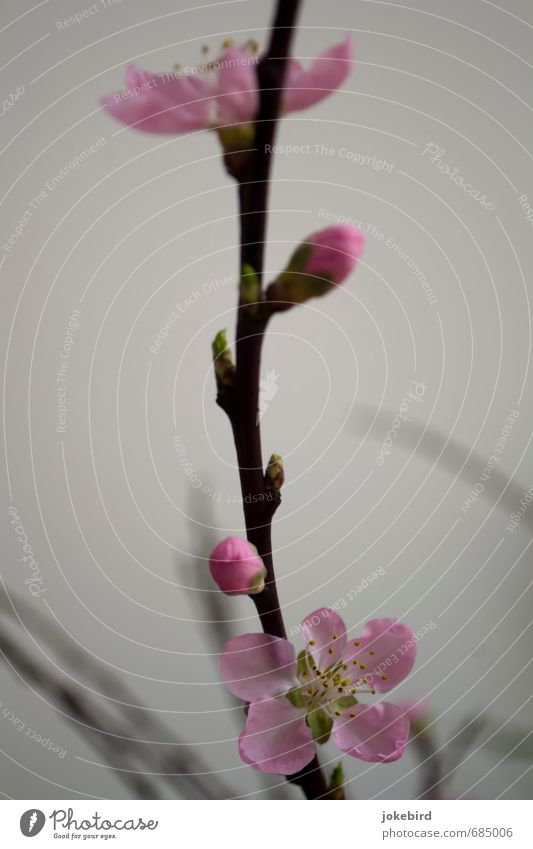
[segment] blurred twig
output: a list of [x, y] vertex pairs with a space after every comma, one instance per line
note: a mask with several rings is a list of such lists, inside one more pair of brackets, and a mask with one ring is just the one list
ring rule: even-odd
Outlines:
[[[22, 645], [21, 640], [12, 636], [0, 621], [0, 650], [2, 659], [24, 681], [30, 680], [39, 691], [49, 696], [52, 700], [101, 753], [117, 775], [141, 798], [158, 798], [161, 794], [157, 792], [154, 779], [163, 779], [175, 793], [178, 788], [185, 798], [229, 798], [231, 793], [218, 776], [212, 774], [189, 747], [177, 739], [168, 744], [155, 742], [160, 739], [172, 739], [170, 731], [144, 706], [136, 702], [136, 698], [117, 675], [109, 673], [103, 664], [94, 661], [89, 654], [72, 645], [59, 628], [20, 599], [8, 594], [5, 588], [0, 590], [0, 614], [20, 625], [23, 617], [44, 641], [79, 675], [84, 675], [88, 686], [90, 682], [96, 683], [104, 692], [88, 695], [83, 688], [70, 680], [66, 682], [46, 664], [32, 656]], [[140, 762], [140, 772], [132, 767], [133, 762]], [[147, 738], [147, 742], [140, 741], [139, 736]], [[24, 616], [20, 617], [18, 611], [23, 611]]]

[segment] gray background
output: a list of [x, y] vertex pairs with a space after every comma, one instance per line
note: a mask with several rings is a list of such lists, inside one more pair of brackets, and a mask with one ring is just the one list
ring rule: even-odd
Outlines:
[[[341, 91], [315, 108], [289, 116], [279, 128], [279, 144], [311, 144], [311, 153], [276, 157], [266, 267], [274, 276], [297, 241], [325, 224], [321, 209], [375, 226], [359, 268], [340, 292], [275, 319], [265, 347], [263, 374], [275, 368], [278, 390], [263, 417], [264, 450], [285, 455], [287, 481], [274, 529], [275, 560], [288, 628], [317, 607], [340, 601], [379, 566], [384, 573], [341, 611], [354, 634], [372, 616], [396, 616], [429, 633], [419, 640], [416, 670], [390, 700], [426, 696], [442, 746], [468, 718], [486, 711], [496, 737], [461, 765], [447, 791], [453, 796], [524, 798], [532, 793], [528, 763], [501, 734], [513, 727], [518, 741], [531, 725], [531, 506], [512, 534], [505, 527], [531, 482], [530, 288], [532, 231], [517, 198], [533, 194], [530, 142], [533, 13], [527, 0], [401, 3], [306, 0], [293, 52], [305, 62], [349, 31], [355, 39], [357, 65]], [[1, 118], [1, 242], [3, 246], [30, 202], [76, 155], [102, 137], [106, 142], [44, 198], [10, 253], [2, 249], [2, 353], [5, 364], [2, 578], [21, 623], [7, 626], [45, 668], [83, 686], [89, 700], [113, 708], [110, 682], [89, 680], [83, 663], [58, 647], [55, 634], [129, 686], [132, 704], [142, 703], [167, 726], [167, 740], [184, 739], [236, 795], [297, 797], [297, 793], [241, 764], [235, 741], [244, 717], [218, 680], [217, 653], [225, 636], [211, 625], [214, 598], [204, 558], [213, 540], [243, 530], [233, 447], [225, 415], [215, 406], [209, 344], [217, 330], [234, 324], [235, 284], [208, 285], [237, 273], [236, 189], [222, 168], [216, 136], [152, 136], [123, 129], [99, 110], [98, 96], [121, 87], [123, 66], [131, 60], [154, 71], [199, 61], [204, 42], [215, 56], [224, 37], [266, 39], [273, 3], [254, 0], [209, 3], [121, 0], [64, 31], [56, 23], [90, 5], [79, 2], [3, 0], [2, 7], [2, 98], [24, 85], [24, 93]], [[1, 794], [13, 798], [122, 797], [128, 792], [100, 753], [51, 706], [51, 699], [4, 665], [0, 669], [2, 708], [68, 751], [61, 759], [0, 716]], [[408, 798], [418, 794], [413, 749], [386, 767], [344, 758], [354, 797]], [[66, 434], [57, 433], [56, 376], [71, 310], [81, 310], [68, 370]], [[40, 567], [45, 593], [33, 599], [8, 510], [15, 505]], [[460, 508], [483, 471], [512, 409], [519, 412], [496, 472], [467, 513]], [[413, 404], [382, 467], [377, 464], [379, 449], [413, 379], [426, 385], [421, 404]], [[423, 154], [431, 142], [446, 151], [442, 159], [495, 204], [492, 212], [468, 195]], [[224, 606], [233, 633], [259, 629], [249, 600], [230, 599]], [[391, 237], [424, 273], [438, 301], [431, 303], [411, 267], [389, 246]], [[148, 349], [178, 303], [183, 311], [157, 356]], [[389, 163], [381, 170], [346, 159], [341, 149]], [[174, 450], [177, 435], [185, 447], [188, 473]], [[320, 758], [333, 763], [335, 749], [325, 748]], [[314, 144], [334, 149], [333, 155], [318, 155]]]

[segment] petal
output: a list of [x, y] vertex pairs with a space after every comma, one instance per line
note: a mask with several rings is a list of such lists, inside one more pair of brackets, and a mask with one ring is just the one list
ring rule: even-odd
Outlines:
[[255, 118], [259, 103], [258, 85], [256, 71], [257, 58], [248, 54], [241, 48], [236, 47], [226, 51], [219, 61], [220, 66], [217, 72], [218, 88], [217, 106], [219, 119], [221, 124], [236, 124], [249, 122]]
[[239, 750], [241, 757], [246, 763], [263, 772], [285, 775], [292, 775], [307, 765], [313, 758], [316, 751], [311, 732], [306, 723], [304, 712], [293, 707], [286, 698], [280, 698], [259, 702], [250, 706], [246, 726], [239, 739]]
[[365, 241], [365, 236], [359, 229], [348, 225], [336, 225], [316, 232], [307, 237], [306, 242], [314, 246], [304, 269], [306, 274], [324, 276], [339, 284], [352, 272], [363, 252]]
[[148, 82], [157, 75], [149, 72], [132, 63], [126, 67], [124, 74], [124, 81], [127, 89], [132, 89], [138, 86], [139, 87]]
[[321, 101], [327, 97], [344, 82], [351, 70], [353, 59], [353, 50], [351, 38], [348, 34], [343, 41], [331, 47], [316, 57], [307, 71], [295, 60], [290, 61], [287, 72], [285, 90], [283, 99], [286, 111], [294, 111], [303, 109]]
[[244, 700], [252, 702], [286, 693], [295, 685], [296, 670], [295, 649], [288, 641], [271, 635], [260, 633], [249, 633], [230, 639], [226, 644], [222, 653], [220, 664], [222, 678], [231, 692]]
[[408, 717], [413, 725], [424, 725], [428, 723], [429, 713], [429, 707], [426, 697], [420, 697], [417, 699], [415, 698], [403, 701], [399, 705], [403, 711]]
[[370, 706], [358, 705], [348, 709], [333, 724], [333, 739], [338, 748], [345, 753], [369, 762], [390, 762], [398, 759], [402, 755], [408, 740], [409, 732], [409, 720], [405, 713], [398, 706], [385, 702]]
[[211, 554], [209, 560], [210, 571], [213, 578], [223, 592], [230, 595], [243, 594], [255, 594], [263, 590], [266, 571], [263, 562], [257, 555], [257, 550], [248, 541], [238, 537], [229, 537], [219, 542]]
[[411, 628], [407, 625], [394, 619], [375, 619], [367, 622], [363, 629], [362, 636], [354, 640], [350, 639], [345, 658], [350, 668], [350, 677], [355, 681], [364, 676], [369, 684], [379, 692], [387, 692], [403, 680], [412, 669], [416, 658], [416, 638]]
[[346, 646], [346, 629], [343, 620], [336, 612], [329, 608], [321, 608], [312, 613], [302, 621], [301, 626], [304, 636], [309, 646], [309, 651], [320, 670], [323, 671], [341, 659]]
[[102, 98], [100, 103], [113, 117], [125, 124], [146, 132], [165, 133], [179, 133], [206, 128], [209, 123], [212, 107], [212, 89], [207, 77], [184, 76], [173, 73], [165, 74], [152, 74], [130, 64], [126, 70], [125, 79], [127, 87], [125, 91], [113, 93]]

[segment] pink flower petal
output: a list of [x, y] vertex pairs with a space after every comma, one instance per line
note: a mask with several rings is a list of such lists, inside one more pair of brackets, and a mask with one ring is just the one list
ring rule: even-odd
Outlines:
[[283, 97], [286, 112], [301, 110], [321, 101], [327, 97], [342, 84], [351, 71], [353, 59], [353, 51], [351, 38], [348, 34], [343, 41], [331, 47], [315, 58], [308, 70], [303, 69], [299, 62], [291, 60], [287, 71], [285, 89]]
[[125, 124], [146, 132], [163, 133], [181, 133], [206, 128], [211, 118], [213, 85], [207, 76], [189, 76], [174, 74], [152, 74], [130, 64], [125, 71], [126, 90], [105, 96], [101, 100], [102, 106], [115, 118]]
[[[412, 669], [416, 658], [416, 640], [412, 629], [407, 625], [394, 619], [374, 619], [365, 624], [361, 637], [349, 640], [345, 659], [350, 668], [350, 677], [355, 680], [364, 675], [367, 679], [369, 685], [379, 692], [387, 692], [402, 681]], [[357, 659], [357, 665], [352, 664]]]
[[222, 677], [231, 692], [244, 700], [252, 702], [286, 693], [295, 685], [296, 668], [295, 651], [291, 643], [286, 640], [271, 635], [260, 633], [249, 633], [232, 638], [226, 644], [221, 656], [220, 666]]
[[390, 762], [398, 759], [402, 755], [408, 740], [409, 732], [409, 720], [405, 713], [395, 705], [384, 701], [372, 706], [357, 705], [348, 709], [333, 723], [333, 742], [345, 753], [369, 762]]
[[301, 626], [304, 637], [309, 645], [309, 651], [320, 670], [323, 671], [341, 659], [346, 646], [346, 629], [342, 618], [334, 611], [328, 608], [321, 608], [312, 613], [302, 621]]
[[414, 698], [400, 702], [399, 706], [408, 717], [413, 724], [426, 724], [428, 720], [429, 708], [427, 699], [424, 697], [419, 697], [418, 699]]
[[311, 732], [306, 723], [304, 712], [293, 707], [285, 697], [252, 704], [249, 709], [246, 726], [239, 739], [239, 750], [241, 757], [245, 762], [259, 771], [284, 775], [292, 775], [307, 765], [313, 758], [316, 751]]
[[365, 235], [358, 229], [349, 225], [335, 225], [311, 234], [305, 241], [315, 246], [304, 269], [306, 274], [326, 277], [339, 285], [353, 270], [363, 252], [365, 243]]
[[213, 578], [223, 592], [229, 595], [246, 594], [254, 594], [263, 590], [266, 570], [262, 561], [257, 554], [257, 550], [250, 545], [247, 541], [238, 537], [228, 537], [219, 543], [212, 552], [209, 559], [210, 570]]
[[132, 63], [127, 65], [124, 74], [124, 82], [127, 89], [132, 89], [138, 86], [139, 87], [153, 79], [158, 75], [147, 71]]
[[251, 56], [241, 48], [235, 47], [224, 53], [220, 60], [220, 67], [217, 72], [218, 88], [218, 96], [216, 100], [220, 124], [237, 124], [253, 121], [256, 115], [259, 103], [258, 86], [255, 62], [255, 57]]

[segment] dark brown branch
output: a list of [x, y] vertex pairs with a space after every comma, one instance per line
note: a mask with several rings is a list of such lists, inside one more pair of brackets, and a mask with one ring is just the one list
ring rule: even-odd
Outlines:
[[[260, 426], [258, 420], [260, 367], [263, 341], [269, 317], [258, 317], [240, 300], [237, 322], [236, 341], [236, 371], [234, 384], [220, 389], [217, 400], [230, 419], [236, 448], [245, 521], [248, 540], [256, 547], [266, 567], [267, 575], [265, 591], [253, 597], [264, 631], [280, 637], [287, 637], [278, 597], [272, 553], [271, 526], [273, 516], [280, 502], [279, 493], [267, 490], [265, 486]], [[260, 92], [260, 105], [255, 127], [254, 145], [246, 166], [239, 175], [239, 188], [241, 243], [241, 269], [246, 264], [252, 267], [262, 284], [264, 249], [267, 223], [269, 182], [272, 158], [271, 153], [281, 109], [281, 96], [294, 28], [301, 2], [297, 0], [278, 0], [269, 46], [258, 68], [258, 81]], [[289, 777], [290, 781], [300, 786], [308, 799], [325, 798], [327, 787], [316, 756], [312, 763], [298, 774]]]

